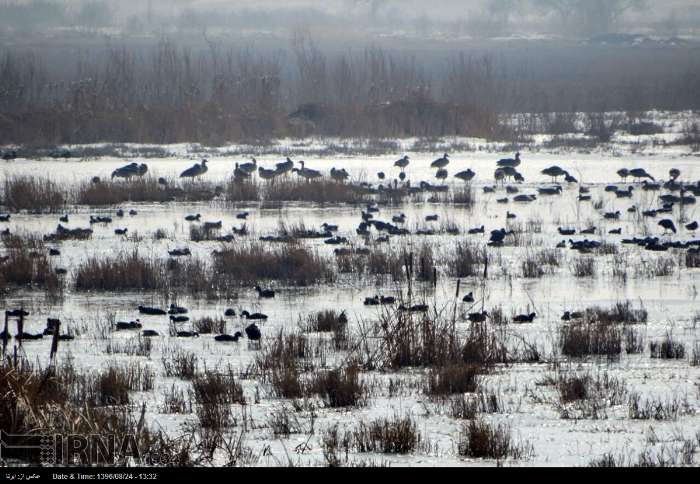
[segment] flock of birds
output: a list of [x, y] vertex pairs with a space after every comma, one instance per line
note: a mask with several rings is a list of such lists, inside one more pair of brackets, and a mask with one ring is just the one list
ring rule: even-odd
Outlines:
[[[670, 169], [668, 181], [658, 181], [643, 168], [624, 168], [616, 171], [622, 182], [630, 178], [639, 185], [630, 184], [625, 189], [615, 185], [607, 185], [604, 190], [620, 199], [630, 199], [635, 190], [668, 192], [659, 196], [660, 206], [640, 211], [642, 217], [652, 217], [673, 212], [673, 206], [694, 204], [696, 196], [700, 195], [700, 183], [680, 183], [681, 172], [677, 168]], [[582, 184], [566, 170], [558, 166], [552, 166], [541, 170], [541, 174], [552, 178], [552, 186], [537, 187], [537, 194], [521, 194], [519, 185], [504, 185], [508, 182], [523, 183], [525, 179], [518, 169], [522, 162], [519, 152], [512, 158], [499, 159], [496, 163], [493, 179], [504, 186], [508, 195], [515, 195], [512, 201], [524, 203], [535, 201], [538, 196], [557, 196], [564, 191], [558, 181], [561, 177], [567, 185], [578, 184], [578, 202], [591, 201], [590, 188]], [[278, 177], [292, 172], [309, 181], [325, 176], [319, 171], [307, 168], [304, 161], [298, 161], [299, 169], [289, 157], [272, 168], [259, 167], [255, 158], [249, 163], [236, 163], [233, 174], [236, 179], [248, 179], [256, 173], [264, 180], [273, 180]], [[390, 235], [408, 235], [411, 231], [401, 226], [407, 222], [405, 214], [393, 214], [390, 222], [378, 219], [379, 206], [371, 204], [361, 211], [361, 219], [355, 231], [359, 236], [370, 236], [372, 227], [381, 234], [375, 242], [387, 242]], [[658, 237], [621, 239], [623, 244], [634, 244], [651, 251], [664, 251], [671, 248], [682, 249], [700, 253], [700, 240], [681, 241], [663, 241]], [[169, 314], [171, 323], [176, 324], [187, 322], [186, 309], [172, 305], [169, 311], [156, 308], [138, 307], [141, 313], [154, 315]], [[112, 178], [124, 178], [141, 177], [149, 171], [146, 164], [132, 163], [112, 171]], [[326, 244], [349, 244], [348, 238], [336, 236], [339, 227], [325, 222], [320, 231], [309, 236], [329, 237]], [[589, 252], [601, 246], [601, 242], [586, 239], [577, 241], [569, 239], [558, 243], [557, 248], [564, 248], [570, 243], [570, 248], [582, 252]], [[448, 177], [449, 154], [445, 153], [429, 165], [436, 170], [435, 179], [444, 180]], [[490, 230], [488, 245], [492, 247], [502, 247], [511, 232], [504, 228]], [[181, 172], [181, 178], [197, 178], [208, 172], [206, 159]], [[398, 178], [405, 188], [410, 187], [406, 173], [411, 161], [407, 155], [392, 164], [399, 169]], [[158, 336], [154, 330], [143, 329], [139, 319], [134, 321], [117, 323], [116, 330], [142, 329], [143, 336]], [[396, 297], [376, 295], [363, 300], [366, 306], [396, 304]], [[348, 182], [350, 175], [346, 169], [330, 169], [330, 179], [340, 183]], [[678, 234], [678, 228], [671, 218], [664, 218], [658, 222], [665, 234]], [[253, 323], [244, 329], [249, 340], [258, 341], [261, 336], [260, 329]], [[468, 169], [453, 176], [469, 184], [477, 175], [474, 171]], [[215, 336], [215, 341], [237, 341], [244, 335], [239, 331], [232, 335], [224, 334]], [[408, 306], [400, 305], [398, 309], [402, 311], [420, 312], [429, 310], [426, 304]], [[537, 317], [535, 313], [516, 315], [514, 322], [522, 323], [531, 322]], [[242, 311], [241, 317], [252, 320], [266, 320], [267, 315]], [[368, 250], [359, 248], [337, 248], [334, 254], [343, 255]], [[488, 318], [488, 312], [468, 314], [469, 321], [479, 322]], [[52, 332], [50, 323], [42, 334], [23, 334], [24, 339], [37, 339]], [[275, 297], [274, 290], [255, 287], [261, 298]], [[559, 227], [558, 231], [561, 236], [572, 236], [578, 234], [575, 228]], [[621, 212], [602, 212], [603, 220], [620, 220]], [[113, 219], [105, 216], [91, 216], [90, 223], [109, 223]], [[173, 334], [179, 337], [197, 337], [197, 332], [175, 330]], [[699, 228], [698, 222], [683, 223], [684, 230], [693, 233]], [[188, 248], [169, 251], [171, 256], [185, 256], [191, 254]], [[469, 235], [486, 234], [485, 226], [468, 229]], [[221, 229], [221, 221], [204, 223], [204, 229]], [[577, 231], [581, 235], [596, 234], [597, 227], [590, 227]], [[421, 182], [421, 187], [441, 191], [443, 187]], [[483, 187], [484, 193], [494, 193], [498, 187], [492, 185]], [[566, 312], [562, 320], [576, 319], [577, 313]], [[200, 221], [201, 214], [186, 216], [187, 221]], [[462, 298], [464, 302], [473, 302], [475, 296], [471, 293]], [[626, 210], [630, 213], [639, 213], [639, 209], [634, 204]], [[609, 234], [622, 235], [622, 228], [608, 230]], [[438, 221], [438, 215], [428, 215], [425, 222]], [[67, 229], [59, 224], [58, 232], [89, 229]], [[0, 214], [0, 222], [7, 222], [11, 216]], [[417, 230], [416, 235], [430, 234], [431, 230]], [[116, 234], [125, 235], [128, 229], [115, 229]], [[387, 178], [383, 171], [376, 174], [381, 181]], [[515, 214], [507, 211], [506, 220], [516, 218]], [[509, 203], [509, 198], [498, 198], [497, 203]], [[243, 212], [236, 217], [244, 220], [249, 213]], [[235, 311], [227, 310], [225, 316], [235, 316]], [[247, 234], [244, 225], [236, 234]], [[65, 223], [69, 221], [66, 214], [60, 220]], [[121, 209], [116, 216], [123, 217], [124, 213]], [[130, 210], [129, 215], [136, 215], [136, 210]], [[275, 240], [270, 236], [260, 240]], [[52, 255], [60, 254], [56, 248]], [[163, 178], [159, 183], [168, 184]]]

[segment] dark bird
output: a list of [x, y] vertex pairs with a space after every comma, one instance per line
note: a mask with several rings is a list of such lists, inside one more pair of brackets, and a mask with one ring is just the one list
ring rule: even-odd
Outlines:
[[274, 298], [275, 296], [275, 291], [271, 289], [263, 289], [259, 286], [256, 285], [255, 288], [260, 298]]
[[648, 178], [652, 180], [652, 182], [656, 180], [642, 168], [636, 168], [629, 171], [629, 175], [636, 179], [644, 178]]
[[463, 302], [468, 303], [472, 303], [476, 300], [475, 299], [473, 295], [473, 292], [470, 292], [470, 293], [464, 296], [462, 300]]
[[618, 177], [619, 176], [624, 182], [629, 175], [630, 174], [628, 169], [624, 168], [617, 170]]
[[574, 312], [566, 311], [562, 317], [561, 320], [563, 321], [567, 321], [581, 319], [583, 318], [583, 313], [579, 312]]
[[696, 221], [693, 222], [686, 225], [685, 226], [686, 229], [693, 232], [697, 230], [698, 228], [698, 222]]
[[188, 215], [184, 218], [188, 221], [199, 221], [201, 217], [200, 213], [195, 215]]
[[261, 332], [260, 330], [255, 323], [253, 323], [245, 328], [245, 332], [248, 339], [252, 341], [259, 341], [261, 338]]
[[246, 310], [245, 310], [241, 312], [241, 317], [243, 317], [250, 320], [264, 320], [268, 319], [268, 316], [264, 314], [260, 313], [255, 313], [251, 314]]
[[138, 306], [138, 309], [141, 314], [156, 315], [167, 315], [166, 311], [163, 310], [159, 308], [148, 307], [142, 306]]
[[485, 322], [488, 316], [488, 312], [484, 311], [480, 313], [472, 313], [468, 315], [468, 318], [470, 322], [477, 323]]
[[681, 174], [680, 170], [676, 169], [677, 168], [672, 168], [669, 172], [669, 174], [670, 178], [674, 181], [678, 178], [679, 178]]
[[252, 158], [252, 162], [244, 163], [238, 166], [238, 169], [248, 174], [248, 175], [252, 175], [258, 167], [256, 158]]
[[672, 220], [668, 219], [664, 219], [660, 221], [659, 221], [658, 225], [664, 228], [665, 232], [672, 231], [675, 235], [677, 232], [675, 225]]
[[[342, 182], [346, 181], [349, 177], [350, 176], [348, 172], [344, 169], [335, 169], [335, 167], [332, 167], [330, 173], [331, 178], [337, 182]], [[382, 178], [380, 177], [380, 179], [384, 179]]]
[[409, 165], [409, 158], [406, 154], [404, 157], [398, 160], [394, 163], [394, 166], [397, 167], [401, 168], [402, 172], [406, 169], [405, 168]]
[[458, 173], [453, 176], [465, 182], [466, 183], [471, 181], [476, 175], [476, 173], [470, 169], [466, 170]]
[[218, 342], [236, 342], [242, 337], [242, 333], [241, 332], [237, 332], [233, 335], [225, 334], [218, 335], [214, 337], [214, 340]]
[[189, 321], [189, 317], [185, 316], [181, 316], [171, 315], [169, 318], [171, 322], [176, 323], [181, 323]]
[[515, 158], [511, 159], [508, 159], [508, 158], [497, 161], [497, 166], [502, 167], [515, 167], [519, 166], [521, 162], [520, 158], [520, 154], [519, 152], [515, 154]]
[[141, 329], [142, 325], [138, 319], [136, 321], [126, 322], [117, 322], [115, 326], [117, 331], [118, 330], [126, 330]]
[[532, 323], [536, 316], [536, 312], [535, 314], [534, 312], [527, 315], [523, 315], [523, 314], [517, 316], [512, 320], [516, 323]]
[[435, 160], [431, 163], [431, 168], [445, 168], [449, 163], [449, 157], [447, 153], [445, 153], [442, 158], [439, 158]]
[[236, 316], [236, 313], [234, 309], [228, 308], [227, 310], [226, 308], [224, 315], [227, 317], [231, 317]]
[[168, 309], [168, 314], [184, 314], [188, 313], [188, 309], [183, 307], [178, 306], [174, 304], [171, 304], [169, 310]]
[[200, 164], [196, 164], [182, 172], [180, 177], [186, 177], [193, 178], [202, 175], [208, 171], [207, 162], [205, 158]]
[[292, 170], [294, 167], [294, 162], [288, 157], [287, 157], [285, 162], [277, 163], [276, 166], [276, 170], [279, 174], [283, 174], [288, 172]]
[[569, 173], [558, 166], [552, 166], [541, 171], [542, 174], [552, 177], [555, 182], [558, 177], [569, 175], [567, 174]]

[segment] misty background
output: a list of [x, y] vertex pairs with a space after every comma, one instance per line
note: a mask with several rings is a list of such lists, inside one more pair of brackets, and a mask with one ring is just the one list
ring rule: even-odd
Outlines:
[[[173, 142], [196, 141], [213, 144], [309, 135], [387, 137], [465, 135], [515, 140], [526, 127], [515, 133], [501, 121], [508, 113], [592, 113], [615, 111], [636, 112], [653, 109], [679, 110], [700, 109], [700, 6], [697, 1], [599, 0], [330, 0], [326, 1], [224, 0], [0, 0], [0, 143], [81, 143], [101, 141]], [[571, 129], [557, 117], [557, 131]]]

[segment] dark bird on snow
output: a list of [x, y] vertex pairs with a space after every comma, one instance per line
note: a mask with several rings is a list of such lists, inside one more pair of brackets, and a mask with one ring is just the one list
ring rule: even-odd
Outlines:
[[665, 232], [672, 231], [674, 234], [678, 232], [677, 231], [675, 225], [672, 220], [668, 219], [664, 219], [660, 221], [659, 221], [658, 225], [664, 228]]

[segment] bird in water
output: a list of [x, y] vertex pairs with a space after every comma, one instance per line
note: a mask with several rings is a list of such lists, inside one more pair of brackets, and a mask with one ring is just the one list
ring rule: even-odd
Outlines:
[[449, 163], [449, 156], [446, 152], [441, 159], [439, 158], [435, 160], [431, 163], [431, 168], [445, 168]]
[[505, 158], [498, 161], [497, 162], [497, 166], [500, 167], [511, 167], [513, 168], [519, 166], [521, 162], [520, 156], [519, 152], [515, 154], [515, 158]]
[[672, 220], [668, 219], [664, 219], [660, 221], [659, 221], [658, 225], [664, 228], [665, 232], [672, 231], [675, 235], [677, 232], [677, 230]]
[[180, 175], [181, 178], [192, 178], [197, 177], [202, 175], [208, 171], [207, 162], [206, 158], [199, 164], [195, 164], [191, 167], [182, 172]]
[[476, 175], [476, 173], [470, 169], [465, 170], [454, 175], [454, 177], [464, 181], [466, 184], [466, 182], [470, 182]]

